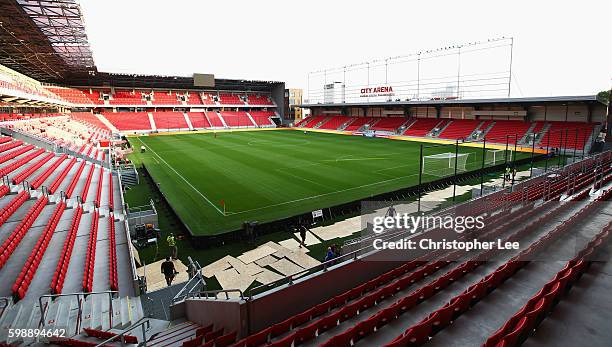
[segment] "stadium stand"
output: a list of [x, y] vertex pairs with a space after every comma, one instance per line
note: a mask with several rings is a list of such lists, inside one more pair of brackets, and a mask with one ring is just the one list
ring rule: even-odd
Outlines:
[[[85, 123], [103, 130], [110, 131], [110, 130], [107, 125], [100, 120], [97, 116], [92, 113], [88, 112], [73, 112], [69, 114], [70, 117], [78, 121], [81, 121]], [[110, 133], [106, 134], [110, 135]]]
[[268, 96], [252, 94], [248, 94], [247, 96], [249, 105], [253, 105], [274, 106], [274, 104]]
[[215, 101], [213, 94], [204, 92], [200, 94], [202, 102], [202, 104], [207, 105], [215, 105], [217, 104]]
[[394, 132], [398, 130], [404, 123], [406, 123], [407, 119], [402, 117], [389, 117], [385, 118], [382, 118], [372, 125], [370, 128], [372, 130], [389, 131]]
[[187, 104], [190, 105], [202, 105], [203, 103], [203, 102], [199, 93], [195, 92], [191, 91], [193, 92], [189, 92], [189, 94], [187, 98]]
[[154, 112], [152, 113], [157, 129], [185, 129], [189, 127], [185, 120], [183, 113], [177, 112]]
[[225, 127], [225, 126], [218, 113], [214, 111], [209, 111], [204, 113], [209, 121], [211, 127]]
[[330, 116], [330, 118], [318, 127], [321, 129], [338, 130], [338, 128], [352, 119], [350, 117], [342, 116], [337, 115], [339, 116]]
[[[595, 124], [589, 123], [567, 122], [549, 122], [550, 126], [539, 142], [539, 147], [544, 148], [548, 147], [553, 148], [574, 148], [579, 150], [583, 150], [588, 140], [592, 135]], [[542, 127], [544, 127], [543, 122], [537, 122]]]
[[440, 119], [428, 118], [418, 118], [404, 131], [403, 135], [411, 136], [424, 137], [429, 133], [440, 123]]
[[255, 126], [249, 117], [247, 112], [241, 111], [221, 111], [220, 114], [224, 121], [227, 126], [232, 127], [250, 127]]
[[178, 98], [176, 93], [171, 91], [157, 91], [153, 92], [152, 104], [157, 105], [179, 105], [182, 103], [181, 102]]
[[367, 124], [372, 124], [375, 120], [374, 118], [368, 117], [357, 117], [346, 127], [345, 131], [357, 131], [362, 127]]
[[189, 112], [187, 114], [194, 129], [195, 128], [207, 128], [211, 127], [211, 125], [208, 120], [205, 113], [203, 112]]
[[320, 123], [325, 120], [326, 120], [327, 116], [319, 115], [314, 115], [316, 116], [311, 116], [309, 117], [300, 124], [300, 127], [310, 128], [314, 128]]
[[138, 91], [128, 90], [115, 90], [114, 94], [112, 94], [112, 98], [109, 101], [111, 105], [145, 105], [147, 101], [143, 100], [142, 94]]
[[119, 130], [123, 130], [127, 131], [132, 130], [152, 130], [148, 115], [146, 112], [117, 112], [115, 113], [104, 113], [103, 116], [114, 126]]
[[493, 125], [491, 129], [487, 132], [485, 136], [493, 142], [505, 143], [507, 137], [509, 143], [513, 144], [521, 140], [525, 135], [530, 128], [532, 123], [522, 121], [500, 120], [496, 120]]
[[275, 123], [269, 118], [275, 116], [275, 112], [271, 111], [249, 111], [249, 113], [251, 117], [257, 126], [275, 126]]
[[239, 95], [230, 93], [219, 93], [219, 103], [222, 105], [243, 105], [245, 104], [243, 100], [241, 99]]
[[479, 125], [482, 122], [478, 120], [468, 120], [452, 119], [450, 124], [444, 128], [444, 130], [437, 136], [441, 138], [452, 139], [463, 139], [468, 137]]
[[47, 86], [46, 89], [65, 100], [72, 103], [82, 105], [93, 105], [92, 101], [82, 90], [66, 87], [57, 87]]

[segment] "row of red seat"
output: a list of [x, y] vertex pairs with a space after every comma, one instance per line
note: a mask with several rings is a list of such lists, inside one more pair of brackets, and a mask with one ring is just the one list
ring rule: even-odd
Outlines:
[[63, 246], [58, 263], [51, 282], [51, 292], [55, 294], [61, 294], [64, 282], [67, 275], [67, 272], [79, 227], [80, 222], [83, 212], [81, 205], [78, 205], [75, 210], [68, 233]]
[[4, 196], [10, 192], [10, 188], [6, 185], [2, 184], [4, 185], [0, 185], [0, 198]]
[[114, 209], [114, 201], [113, 182], [113, 177], [112, 172], [109, 171], [108, 177], [109, 177], [108, 189], [109, 189], [108, 195], [109, 203], [108, 201], [109, 210], [112, 212]]
[[0, 157], [0, 164], [15, 158], [20, 155], [25, 153], [36, 147], [33, 145], [27, 145], [22, 147], [8, 153], [1, 156]]
[[224, 120], [226, 125], [230, 127], [243, 127], [247, 126], [250, 127], [255, 125], [248, 116], [246, 112], [242, 111], [220, 111], [219, 113]]
[[74, 191], [87, 162], [83, 160], [80, 165], [72, 179], [66, 190], [65, 195], [66, 193], [66, 198], [71, 198], [72, 194]]
[[[89, 336], [102, 340], [107, 340], [118, 335], [118, 334], [109, 331], [105, 331], [94, 329], [88, 328], [84, 328], [85, 333]], [[131, 335], [123, 335], [122, 338], [116, 338], [118, 339], [113, 342], [120, 342], [123, 338], [123, 343], [134, 344], [138, 344], [138, 337]]]
[[153, 112], [152, 115], [157, 128], [160, 129], [184, 129], [188, 128], [184, 115], [180, 112]]
[[275, 125], [270, 119], [270, 117], [274, 116], [276, 114], [272, 111], [248, 111], [251, 116], [251, 117], [256, 124], [258, 126], [262, 126]]
[[193, 128], [207, 128], [211, 127], [211, 125], [205, 115], [204, 112], [189, 112], [187, 114], [191, 123]]
[[[96, 166], [92, 164], [90, 167], [85, 184], [80, 195], [81, 196], [81, 200], [84, 204], [87, 200], [89, 190], [93, 177], [94, 171]], [[99, 169], [102, 170], [102, 168]]]
[[0, 144], [2, 144], [12, 141], [12, 137], [6, 136], [0, 136]]
[[[528, 264], [527, 256], [540, 251], [546, 247], [562, 233], [569, 231], [576, 222], [592, 210], [596, 203], [591, 202], [577, 213], [525, 249], [478, 282], [450, 300], [447, 304], [432, 313], [420, 322], [409, 328], [387, 346], [392, 347], [422, 345], [437, 333], [491, 292], [497, 288], [505, 281]], [[507, 239], [507, 241], [514, 241], [515, 237]]]
[[27, 259], [26, 262], [12, 287], [13, 296], [17, 299], [23, 299], [32, 280], [48, 247], [49, 243], [58, 224], [66, 208], [66, 204], [64, 200], [61, 200], [58, 204], [51, 217], [47, 223], [42, 233]]
[[354, 120], [346, 127], [345, 131], [356, 131], [358, 130], [365, 125], [374, 123], [375, 119], [371, 117], [354, 117]]
[[610, 222], [583, 248], [575, 258], [567, 262], [564, 268], [561, 270], [548, 282], [514, 315], [498, 330], [491, 336], [487, 340], [483, 347], [490, 347], [515, 346], [520, 344], [526, 339], [528, 335], [545, 317], [545, 316], [562, 297], [588, 268], [591, 262], [588, 259], [589, 255], [599, 250], [599, 249], [609, 237], [612, 229], [612, 222]]
[[41, 148], [25, 156], [6, 166], [0, 169], [0, 176], [4, 176], [14, 171], [34, 159], [38, 156], [45, 152], [45, 150]]
[[93, 289], [93, 281], [95, 262], [96, 255], [97, 235], [98, 231], [99, 213], [97, 209], [92, 214], [92, 220], [90, 229], [90, 233], [88, 242], [86, 255], [83, 282], [83, 291], [87, 292], [91, 292]]
[[0, 247], [0, 269], [4, 266], [31, 226], [36, 219], [40, 214], [42, 210], [48, 201], [48, 197], [44, 196], [39, 198], [36, 202], [30, 209], [25, 216], [5, 241]]
[[104, 170], [101, 166], [99, 173], [97, 187], [96, 198], [94, 202], [95, 207], [99, 208], [101, 204], [102, 191], [103, 187], [104, 174]]
[[440, 119], [430, 118], [423, 118], [421, 119], [416, 119], [408, 128], [408, 129], [404, 131], [403, 135], [412, 136], [416, 136], [421, 137], [425, 136], [432, 131], [434, 127], [440, 123]]
[[14, 185], [22, 182], [25, 180], [36, 171], [46, 163], [50, 160], [55, 157], [55, 153], [48, 153], [46, 156], [40, 159], [36, 162], [34, 163], [14, 177], [13, 176], [12, 182]]
[[462, 120], [451, 120], [451, 122], [437, 137], [448, 139], [463, 139], [468, 137], [478, 126], [482, 122], [479, 120]]
[[108, 230], [109, 234], [108, 238], [109, 240], [109, 271], [110, 289], [114, 291], [118, 291], [118, 284], [117, 261], [116, 240], [115, 231], [114, 214], [111, 212], [108, 220], [109, 226]]
[[189, 340], [182, 343], [181, 347], [226, 347], [233, 344], [236, 340], [237, 332], [235, 331], [224, 335], [224, 328], [220, 328], [215, 330], [213, 328], [213, 324], [207, 325], [209, 326], [198, 328], [196, 331], [196, 336]]
[[23, 143], [23, 141], [19, 140], [17, 141], [12, 141], [12, 142], [1, 145], [0, 146], [0, 153], [4, 152], [17, 147], [21, 146]]
[[35, 178], [33, 182], [30, 182], [30, 187], [33, 189], [38, 189], [54, 171], [68, 156], [67, 154], [62, 154], [61, 156], [57, 158], [54, 162], [37, 177]]
[[58, 176], [52, 183], [49, 188], [49, 192], [52, 194], [57, 190], [72, 168], [75, 164], [77, 160], [77, 159], [73, 157], [68, 163], [66, 166]]
[[[29, 191], [24, 190], [19, 193], [4, 207], [0, 211], [0, 226], [1, 226], [18, 210], [23, 204], [26, 200], [27, 201], [30, 197]], [[6, 187], [5, 185], [1, 187]]]
[[148, 114], [145, 112], [124, 112], [108, 113], [108, 112], [103, 114], [104, 117], [120, 131], [139, 130], [151, 130], [151, 125]]
[[388, 131], [393, 132], [402, 126], [407, 120], [407, 118], [401, 117], [383, 117], [385, 118], [380, 118], [377, 122], [373, 124], [370, 128], [372, 130]]

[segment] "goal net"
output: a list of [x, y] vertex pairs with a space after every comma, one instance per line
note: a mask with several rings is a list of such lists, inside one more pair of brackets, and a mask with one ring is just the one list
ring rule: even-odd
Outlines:
[[454, 153], [441, 153], [439, 154], [423, 156], [423, 174], [427, 174], [440, 177], [452, 175], [455, 173], [455, 164], [456, 166], [456, 172], [459, 173], [467, 171], [466, 166], [470, 153], [461, 153], [457, 155]]
[[488, 149], [485, 154], [485, 163], [491, 166], [501, 164], [505, 162], [509, 162], [513, 160], [513, 154], [514, 154], [512, 150], [497, 149], [493, 150], [492, 149]]

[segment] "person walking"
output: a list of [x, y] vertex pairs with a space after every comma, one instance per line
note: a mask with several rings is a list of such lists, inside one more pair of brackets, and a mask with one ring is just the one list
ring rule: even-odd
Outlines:
[[298, 227], [300, 228], [299, 232], [301, 240], [301, 244], [300, 242], [299, 248], [306, 247], [306, 238], [307, 230], [306, 226], [302, 224]]
[[172, 258], [174, 259], [178, 259], [177, 256], [178, 250], [176, 244], [176, 240], [173, 233], [170, 233], [167, 238], [166, 240], [170, 249], [171, 249], [172, 253]]
[[166, 257], [166, 259], [161, 265], [161, 271], [164, 275], [168, 286], [170, 286], [175, 276], [176, 272], [173, 262], [172, 262], [170, 257]]

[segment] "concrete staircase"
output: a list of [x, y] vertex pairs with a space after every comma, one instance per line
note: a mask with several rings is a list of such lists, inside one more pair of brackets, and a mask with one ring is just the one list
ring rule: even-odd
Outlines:
[[157, 131], [157, 129], [153, 116], [151, 112], [147, 112], [147, 113], [151, 127], [152, 131]]
[[[193, 127], [193, 126], [187, 114], [188, 113], [183, 113], [184, 118], [187, 124], [190, 131], [195, 129]], [[184, 100], [183, 102], [185, 103]]]
[[[428, 136], [435, 137], [439, 136], [452, 122], [452, 120], [441, 120], [432, 130]], [[438, 129], [437, 131], [435, 130]], [[446, 125], [445, 123], [446, 121]]]
[[45, 337], [9, 337], [9, 329], [47, 329], [65, 331], [65, 337], [78, 339], [85, 327], [105, 331], [122, 330], [134, 324], [144, 317], [142, 306], [139, 297], [126, 297], [110, 299], [107, 294], [90, 294], [87, 296], [75, 295], [56, 297], [52, 300], [48, 298], [42, 299], [42, 311], [38, 300], [25, 300], [8, 306], [0, 318], [0, 344], [19, 345], [28, 345], [38, 343], [46, 343], [50, 340]]
[[97, 118], [109, 128], [112, 132], [117, 133], [120, 131], [109, 121], [102, 115], [100, 114], [94, 114]]
[[312, 129], [317, 129], [323, 124], [327, 122], [330, 118], [331, 117], [327, 117], [325, 118], [312, 127]]
[[131, 187], [137, 185], [139, 182], [139, 178], [138, 173], [134, 166], [132, 165], [130, 165], [120, 166], [119, 171], [121, 175], [121, 182], [124, 187]]

